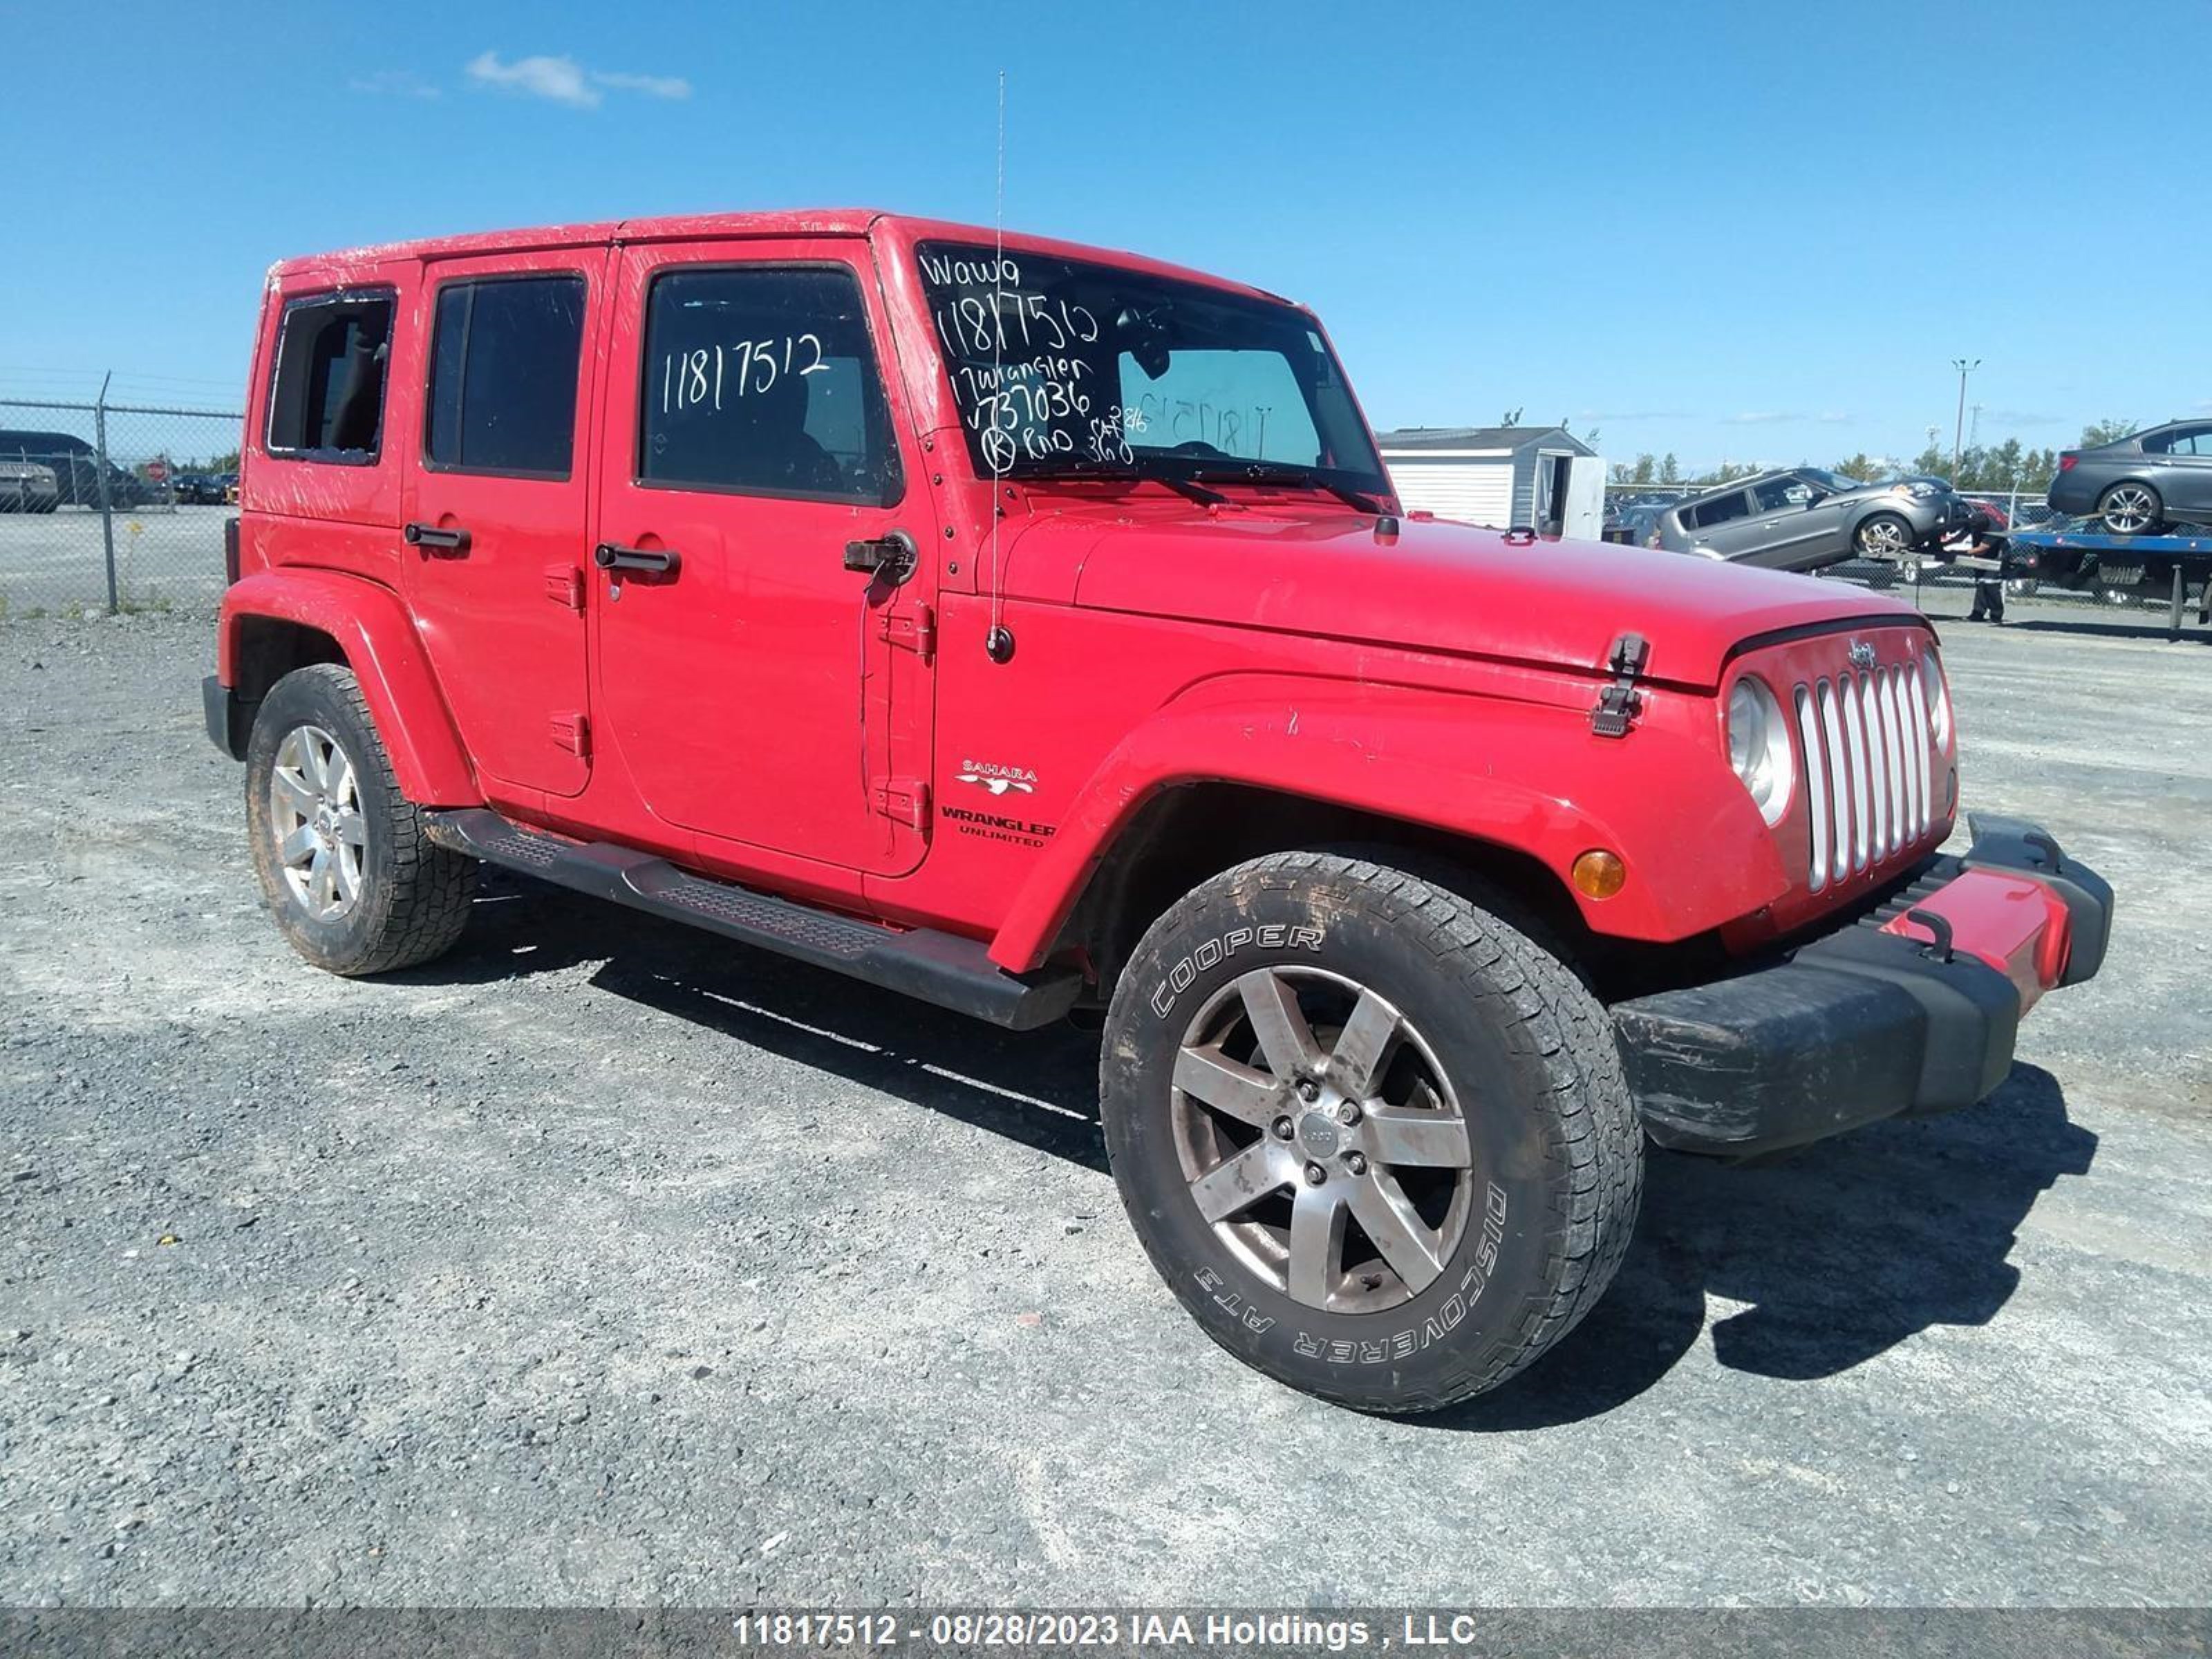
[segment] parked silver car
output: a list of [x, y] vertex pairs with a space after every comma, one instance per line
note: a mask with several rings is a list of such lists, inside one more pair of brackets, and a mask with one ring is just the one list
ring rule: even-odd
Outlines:
[[52, 513], [58, 506], [62, 494], [58, 476], [52, 467], [35, 462], [0, 459], [0, 513]]
[[2212, 421], [2168, 422], [2095, 447], [2063, 452], [2047, 498], [2053, 511], [2069, 516], [2101, 518], [2105, 530], [2115, 534], [2153, 533], [2171, 523], [2212, 524]]
[[1917, 549], [1932, 548], [1970, 523], [1972, 508], [1942, 480], [1920, 477], [1876, 485], [1815, 467], [1765, 472], [1731, 482], [1683, 501], [1661, 515], [1649, 546], [1785, 570], [1809, 571], [1855, 558], [1899, 561]]

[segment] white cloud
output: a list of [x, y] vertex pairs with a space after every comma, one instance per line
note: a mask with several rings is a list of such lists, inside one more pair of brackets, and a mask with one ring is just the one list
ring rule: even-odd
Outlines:
[[673, 100], [687, 100], [693, 91], [690, 82], [683, 77], [607, 72], [593, 72], [590, 78], [596, 84], [620, 90], [635, 91], [648, 97]]
[[1798, 413], [1780, 411], [1753, 411], [1737, 414], [1726, 417], [1723, 423], [1734, 425], [1761, 425], [1793, 422], [1802, 420], [1803, 416]]
[[576, 108], [597, 108], [604, 100], [603, 88], [670, 100], [689, 99], [693, 88], [682, 77], [588, 70], [572, 58], [534, 55], [506, 61], [496, 52], [486, 51], [465, 65], [465, 73], [476, 82], [517, 92]]
[[474, 81], [580, 108], [597, 107], [603, 96], [587, 80], [582, 68], [571, 58], [534, 55], [504, 63], [496, 52], [489, 50], [467, 64], [465, 72]]

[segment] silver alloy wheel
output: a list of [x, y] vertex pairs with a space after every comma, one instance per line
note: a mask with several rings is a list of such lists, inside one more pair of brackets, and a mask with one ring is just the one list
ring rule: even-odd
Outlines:
[[2107, 530], [2117, 534], [2135, 534], [2147, 530], [2156, 521], [2158, 512], [2157, 498], [2148, 488], [2139, 483], [2124, 483], [2107, 489], [2100, 506], [2100, 514]]
[[1398, 1008], [1356, 981], [1318, 969], [1284, 967], [1254, 969], [1222, 988], [1191, 1021], [1176, 1056], [1171, 1104], [1176, 1145], [1193, 1201], [1234, 1257], [1264, 1282], [1304, 1304], [1333, 1313], [1376, 1312], [1407, 1302], [1436, 1280], [1463, 1238], [1474, 1194], [1472, 1138], [1455, 1092], [1430, 1047]]
[[1863, 525], [1857, 533], [1860, 551], [1879, 556], [1901, 558], [1909, 549], [1910, 540], [1906, 526], [1894, 518], [1877, 517]]
[[365, 821], [360, 810], [357, 769], [335, 738], [319, 726], [301, 725], [287, 732], [276, 750], [270, 776], [270, 822], [279, 866], [293, 895], [310, 919], [321, 923], [338, 921], [349, 913], [362, 895], [366, 845]]

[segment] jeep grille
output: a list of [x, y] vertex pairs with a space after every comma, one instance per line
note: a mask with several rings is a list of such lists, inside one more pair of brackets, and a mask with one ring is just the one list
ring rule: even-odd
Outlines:
[[1814, 892], [1890, 859], [1926, 835], [1936, 815], [1932, 720], [1917, 662], [1910, 660], [1864, 672], [1849, 672], [1796, 684], [1794, 701], [1804, 759], [1810, 842], [1809, 885]]

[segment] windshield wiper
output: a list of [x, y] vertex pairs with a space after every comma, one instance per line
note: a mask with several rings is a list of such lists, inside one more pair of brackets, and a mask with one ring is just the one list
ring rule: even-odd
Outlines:
[[1325, 491], [1361, 514], [1379, 515], [1382, 510], [1379, 503], [1364, 493], [1327, 479], [1312, 470], [1291, 465], [1255, 461], [1226, 466], [1208, 466], [1194, 470], [1184, 476], [1193, 479], [1212, 479], [1216, 481], [1287, 483]]
[[1019, 476], [1032, 477], [1070, 477], [1082, 479], [1107, 479], [1128, 483], [1148, 482], [1158, 483], [1205, 506], [1225, 503], [1229, 498], [1188, 477], [1146, 471], [1130, 465], [1082, 460], [1064, 462], [1048, 462], [1024, 469]]

